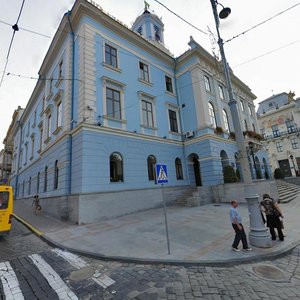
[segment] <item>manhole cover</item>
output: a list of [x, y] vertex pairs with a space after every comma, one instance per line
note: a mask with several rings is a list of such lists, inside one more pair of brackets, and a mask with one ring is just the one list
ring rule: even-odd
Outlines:
[[258, 275], [266, 279], [273, 280], [280, 280], [285, 279], [285, 274], [279, 269], [275, 267], [268, 265], [259, 265], [253, 267], [253, 271]]
[[89, 278], [94, 275], [94, 270], [92, 268], [88, 267], [85, 267], [79, 270], [73, 271], [70, 275], [70, 279], [74, 281], [79, 281], [84, 280]]

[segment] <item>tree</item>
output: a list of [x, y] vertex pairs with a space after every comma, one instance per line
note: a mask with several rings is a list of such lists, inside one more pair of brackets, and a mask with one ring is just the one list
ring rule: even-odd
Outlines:
[[241, 179], [241, 177], [239, 169], [237, 167], [236, 172], [237, 181], [240, 181]]
[[280, 168], [276, 168], [274, 172], [274, 178], [277, 179], [284, 179], [285, 177], [283, 172]]
[[233, 183], [238, 181], [237, 178], [236, 174], [234, 170], [234, 168], [229, 165], [228, 165], [224, 167], [223, 171], [224, 179], [224, 183]]

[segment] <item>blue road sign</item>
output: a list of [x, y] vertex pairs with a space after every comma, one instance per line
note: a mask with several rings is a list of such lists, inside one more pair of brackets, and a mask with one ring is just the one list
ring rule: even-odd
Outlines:
[[156, 173], [157, 183], [168, 183], [168, 181], [167, 166], [164, 164], [156, 164]]

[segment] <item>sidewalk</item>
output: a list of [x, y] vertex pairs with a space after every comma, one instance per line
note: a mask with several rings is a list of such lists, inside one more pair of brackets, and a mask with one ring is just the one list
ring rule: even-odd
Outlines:
[[[274, 241], [272, 248], [265, 249], [252, 247], [254, 251], [248, 252], [235, 252], [230, 249], [234, 237], [234, 233], [229, 220], [229, 204], [222, 204], [218, 206], [212, 204], [195, 208], [167, 207], [171, 254], [168, 255], [163, 209], [156, 209], [137, 213], [93, 224], [79, 226], [57, 220], [42, 213], [34, 215], [30, 200], [15, 200], [15, 214], [31, 225], [31, 229], [46, 240], [59, 247], [72, 251], [101, 258], [124, 259], [129, 261], [154, 262], [193, 263], [215, 265], [222, 265], [255, 261], [263, 259], [272, 259], [290, 250], [300, 242], [299, 216], [300, 202], [300, 196], [288, 204], [280, 204], [284, 213], [285, 235], [285, 242]], [[248, 233], [248, 210], [246, 205], [240, 205], [239, 210], [242, 216], [246, 231]]]

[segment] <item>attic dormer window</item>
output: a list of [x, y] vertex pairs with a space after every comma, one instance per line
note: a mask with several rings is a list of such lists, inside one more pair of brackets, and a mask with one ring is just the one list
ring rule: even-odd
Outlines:
[[161, 41], [160, 34], [160, 28], [158, 26], [154, 25], [155, 35], [155, 40], [157, 41]]
[[142, 34], [142, 26], [140, 26], [137, 30], [137, 31], [141, 36]]

